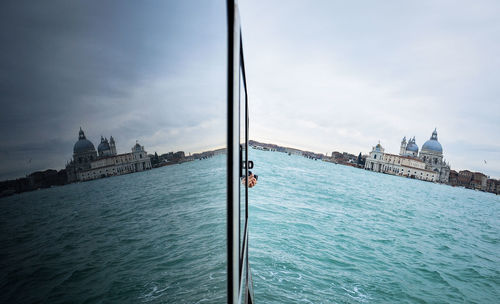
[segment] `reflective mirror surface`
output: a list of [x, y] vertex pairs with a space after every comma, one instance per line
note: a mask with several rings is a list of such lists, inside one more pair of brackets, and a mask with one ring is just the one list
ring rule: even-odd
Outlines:
[[2, 3], [0, 13], [0, 96], [2, 105], [0, 128], [2, 140], [0, 151], [0, 267], [0, 303], [38, 302], [59, 303], [121, 303], [158, 302], [167, 303], [226, 302], [226, 10], [224, 1], [152, 1], [145, 3], [82, 1], [73, 2], [25, 3], [19, 1]]

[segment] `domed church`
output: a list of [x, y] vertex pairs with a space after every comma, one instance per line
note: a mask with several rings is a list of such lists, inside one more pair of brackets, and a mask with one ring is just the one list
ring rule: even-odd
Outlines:
[[66, 171], [69, 182], [81, 181], [129, 173], [151, 169], [151, 164], [150, 159], [143, 147], [136, 143], [132, 149], [132, 153], [117, 154], [116, 146], [114, 138], [110, 135], [110, 140], [101, 136], [101, 141], [96, 152], [95, 147], [91, 141], [86, 138], [84, 131], [80, 127], [78, 139], [73, 148], [73, 158], [66, 166]]
[[443, 159], [443, 149], [437, 138], [437, 132], [435, 128], [430, 139], [424, 143], [420, 152], [415, 137], [411, 138], [407, 141], [406, 136], [402, 139], [400, 149], [399, 155], [386, 153], [380, 143], [373, 147], [366, 159], [364, 168], [368, 170], [428, 181], [435, 182], [448, 183], [449, 179], [450, 167]]
[[443, 158], [443, 149], [437, 138], [437, 132], [435, 128], [429, 140], [426, 141], [422, 147], [422, 150], [420, 151], [419, 158], [426, 163], [426, 167], [431, 170], [436, 172], [438, 175], [438, 180], [441, 182], [448, 182], [449, 178], [450, 168], [449, 164], [446, 163]]
[[73, 151], [73, 161], [76, 169], [79, 171], [90, 169], [90, 165], [91, 161], [97, 159], [97, 154], [93, 143], [86, 138], [84, 131], [80, 127], [78, 141], [74, 144]]
[[437, 135], [437, 130], [435, 129], [432, 134], [429, 140], [425, 142], [420, 151], [420, 153], [415, 141], [415, 137], [411, 138], [407, 144], [405, 136], [401, 142], [400, 153], [401, 156], [406, 156], [417, 157], [425, 163], [427, 169], [436, 172], [437, 177], [437, 181], [442, 182], [448, 182], [449, 177], [450, 167], [443, 159], [443, 150], [441, 145], [438, 140]]

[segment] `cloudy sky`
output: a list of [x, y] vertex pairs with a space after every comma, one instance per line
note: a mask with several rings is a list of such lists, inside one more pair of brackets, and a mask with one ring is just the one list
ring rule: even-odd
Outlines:
[[151, 153], [183, 150], [192, 152], [225, 145], [226, 63], [226, 15], [224, 1], [157, 1], [136, 2], [110, 1], [62, 1], [39, 2], [2, 2], [0, 12], [0, 83], [1, 113], [0, 179], [22, 176], [35, 170], [50, 168], [62, 168], [71, 159], [80, 125], [97, 149], [101, 135], [115, 137], [119, 154], [129, 152], [137, 139]]
[[[326, 153], [342, 151], [367, 153], [379, 140], [389, 152], [397, 153], [402, 136], [415, 136], [420, 148], [436, 126], [446, 157], [453, 169], [469, 169], [482, 171], [494, 177], [500, 178], [500, 74], [500, 2], [493, 1], [276, 1], [240, 0], [250, 100], [251, 138]], [[72, 148], [81, 125], [96, 148], [101, 135], [115, 137], [119, 152], [128, 152], [137, 139], [148, 151], [161, 153], [180, 150], [194, 152], [225, 145], [225, 128], [226, 14], [224, 1], [154, 1], [125, 3], [121, 1], [60, 1], [41, 3], [2, 2], [0, 12], [0, 137], [0, 179], [22, 176], [32, 171], [50, 168], [62, 168], [72, 155]]]
[[402, 136], [415, 136], [417, 145], [421, 147], [436, 127], [444, 152], [445, 159], [451, 163], [452, 169], [473, 169], [500, 178], [500, 38], [500, 1], [278, 1], [240, 0], [251, 107], [251, 137], [322, 152], [342, 151], [368, 153], [378, 141], [390, 152], [398, 153]]

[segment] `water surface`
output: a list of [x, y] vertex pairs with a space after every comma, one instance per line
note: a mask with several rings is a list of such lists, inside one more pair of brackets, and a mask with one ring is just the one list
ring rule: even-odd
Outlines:
[[255, 297], [262, 303], [497, 303], [500, 298], [500, 197], [492, 194], [382, 174], [281, 153], [253, 150], [250, 158], [255, 160], [255, 173], [259, 175], [259, 185], [251, 190], [250, 225], [250, 258], [254, 279]]
[[[492, 194], [386, 175], [280, 153], [251, 150], [250, 157], [255, 163], [254, 172], [259, 175], [259, 184], [250, 191], [250, 259], [253, 276], [256, 303], [498, 303], [500, 295], [500, 197]], [[144, 172], [31, 192], [0, 199], [0, 270], [0, 303], [224, 303], [226, 295], [225, 155], [209, 159], [171, 166]]]
[[137, 173], [31, 192], [0, 199], [0, 245], [0, 284], [1, 288], [0, 303], [139, 303], [143, 302], [162, 303], [222, 303], [226, 297], [225, 198], [225, 156], [219, 156], [207, 160], [190, 162]]

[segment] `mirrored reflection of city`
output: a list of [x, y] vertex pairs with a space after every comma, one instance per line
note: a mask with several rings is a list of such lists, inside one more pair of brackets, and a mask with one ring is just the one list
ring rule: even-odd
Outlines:
[[198, 1], [194, 3], [153, 1], [146, 4], [54, 1], [50, 3], [4, 3], [1, 10], [0, 61], [1, 134], [0, 167], [1, 286], [0, 303], [100, 303], [104, 302], [127, 303], [149, 302], [194, 303], [203, 300], [218, 304], [226, 299], [226, 248], [225, 219], [226, 209], [226, 10], [224, 1]]
[[487, 0], [468, 2], [434, 1], [404, 2], [290, 1], [234, 0], [143, 1], [136, 3], [57, 0], [49, 3], [8, 2], [0, 3], [0, 303], [497, 303], [500, 295], [500, 134], [498, 93], [500, 44], [498, 38], [500, 3]]

